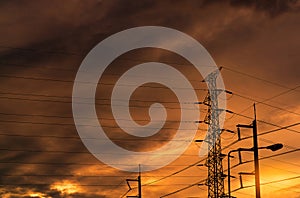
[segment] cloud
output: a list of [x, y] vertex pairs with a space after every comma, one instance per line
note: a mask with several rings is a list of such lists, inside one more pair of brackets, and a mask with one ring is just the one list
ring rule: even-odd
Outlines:
[[256, 11], [262, 11], [268, 13], [271, 17], [277, 16], [285, 12], [298, 11], [299, 9], [299, 1], [297, 0], [263, 0], [259, 1], [243, 0], [228, 0], [224, 1], [218, 0], [203, 0], [202, 3], [204, 5], [214, 4], [218, 3], [225, 2], [234, 7], [247, 7], [255, 10]]
[[[71, 197], [110, 197], [112, 192], [119, 195], [127, 190], [125, 180], [129, 174], [109, 168], [94, 158], [84, 146], [78, 136], [72, 118], [71, 100], [72, 84], [81, 61], [90, 49], [107, 36], [127, 28], [146, 25], [154, 25], [171, 27], [191, 35], [204, 45], [212, 55], [218, 64], [244, 71], [248, 73], [293, 87], [299, 80], [299, 30], [299, 1], [261, 1], [213, 0], [171, 1], [76, 1], [43, 1], [0, 1], [0, 21], [4, 28], [0, 28], [0, 58], [2, 75], [21, 76], [62, 80], [67, 82], [34, 80], [2, 77], [0, 91], [20, 94], [24, 95], [2, 94], [0, 112], [15, 114], [23, 114], [23, 116], [9, 115], [1, 115], [1, 133], [12, 135], [21, 133], [21, 136], [10, 136], [0, 139], [1, 148], [20, 150], [2, 152], [1, 162], [20, 162], [18, 163], [1, 163], [0, 168], [1, 174], [34, 175], [54, 175], [49, 177], [22, 176], [2, 178], [1, 184], [14, 183], [16, 186], [3, 186], [1, 196], [19, 197], [29, 193], [41, 193], [51, 197], [63, 197], [62, 192], [50, 187], [55, 183], [73, 178], [67, 175], [77, 174], [72, 181], [81, 184], [117, 184], [124, 182], [120, 187], [102, 186], [92, 191], [87, 187], [82, 187], [84, 192], [72, 193]], [[223, 70], [227, 88], [243, 92], [255, 97], [268, 97], [282, 90], [231, 72]], [[195, 87], [206, 87], [200, 84], [202, 78], [183, 64], [187, 63], [181, 58], [163, 51], [147, 50], [130, 54], [125, 58], [133, 60], [159, 60], [167, 62], [175, 62], [174, 66], [182, 69], [193, 81]], [[141, 88], [132, 96], [137, 99], [151, 99], [164, 101], [177, 100], [169, 91], [155, 92], [146, 90], [146, 95]], [[121, 145], [133, 150], [150, 150], [160, 147], [162, 142], [145, 141], [141, 144], [120, 142]], [[276, 116], [268, 111], [260, 114], [261, 118], [280, 123], [284, 120], [297, 119], [284, 114]], [[119, 74], [128, 67], [138, 63], [119, 60], [111, 73]], [[249, 104], [233, 97], [230, 103], [233, 110], [242, 110]], [[152, 196], [172, 190], [169, 186], [150, 187], [144, 189], [154, 194]], [[299, 105], [298, 95], [285, 99], [279, 98], [277, 102]], [[148, 119], [148, 113], [146, 108], [144, 112], [133, 112], [133, 118]], [[169, 139], [173, 137], [175, 131], [169, 131], [154, 138]], [[96, 179], [82, 179], [78, 175], [103, 175]], [[170, 119], [178, 119], [178, 112], [170, 110]], [[24, 136], [57, 136], [58, 138], [25, 137]], [[100, 97], [108, 97], [108, 91], [98, 93]], [[54, 117], [28, 116], [28, 115], [54, 115]], [[27, 186], [17, 186], [18, 183], [34, 184]], [[203, 98], [206, 93], [199, 93], [199, 99]], [[199, 160], [197, 155], [188, 162]], [[186, 156], [179, 163], [187, 163]], [[176, 128], [176, 124], [169, 123], [168, 126]], [[45, 183], [45, 186], [33, 185], [36, 183]], [[294, 143], [295, 138], [284, 142]], [[51, 165], [51, 163], [61, 163], [65, 165]], [[178, 166], [167, 169], [171, 172]], [[37, 152], [46, 150], [59, 152]], [[105, 176], [121, 175], [119, 177], [105, 177]], [[33, 124], [35, 123], [51, 123], [49, 124]], [[5, 122], [6, 119], [15, 122]], [[230, 122], [234, 127], [236, 122]], [[34, 94], [47, 96], [33, 96]], [[110, 110], [103, 110], [106, 114]], [[166, 173], [157, 171], [161, 175]], [[111, 121], [105, 123], [111, 125]], [[59, 138], [65, 136], [71, 138]]]

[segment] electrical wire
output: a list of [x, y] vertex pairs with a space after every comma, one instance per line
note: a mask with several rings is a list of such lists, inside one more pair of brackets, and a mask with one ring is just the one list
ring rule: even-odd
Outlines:
[[[283, 108], [268, 104], [269, 103], [265, 103], [265, 101], [259, 101], [249, 97], [241, 95], [242, 94], [238, 94], [234, 92], [233, 91], [233, 95], [235, 95], [242, 98], [247, 99], [251, 101], [256, 102], [256, 104], [262, 104], [267, 106], [270, 107], [283, 111], [299, 116], [300, 116], [300, 113], [288, 110]], [[253, 106], [248, 106], [246, 110], [248, 109]], [[243, 113], [245, 110], [241, 111], [240, 113]]]
[[[169, 175], [164, 177], [157, 180], [155, 180], [144, 185], [150, 185], [154, 183], [159, 182], [163, 180], [178, 174], [195, 166], [202, 162], [203, 162], [207, 159], [205, 158], [203, 159], [202, 159], [184, 168]], [[235, 141], [223, 147], [222, 150], [224, 150], [232, 146], [238, 142], [240, 141], [238, 140]], [[290, 126], [286, 126], [281, 129], [277, 129], [276, 131], [278, 131], [289, 127]], [[291, 152], [293, 151], [289, 151], [289, 153], [293, 153]], [[248, 137], [247, 138], [247, 139], [251, 137], [250, 136]], [[295, 152], [299, 150], [297, 150], [295, 151], [292, 152]]]
[[[279, 190], [277, 185], [276, 188], [274, 185], [270, 184], [264, 186], [266, 186], [266, 187], [277, 191], [281, 191], [282, 190], [290, 192], [294, 192], [299, 193], [296, 191], [290, 190], [282, 188], [280, 189]], [[244, 178], [242, 179], [248, 181], [250, 181]], [[284, 186], [282, 184], [281, 183], [280, 187]], [[234, 192], [236, 193], [240, 192], [238, 191]], [[242, 187], [241, 189], [243, 189]]]
[[[10, 113], [0, 112], [0, 115], [12, 116], [29, 117], [37, 117], [50, 118], [67, 119], [72, 119], [73, 121], [74, 117], [72, 116], [61, 116], [55, 115], [37, 114], [33, 114], [15, 113]], [[196, 121], [188, 121], [182, 120], [184, 121], [176, 120], [151, 120], [151, 122], [157, 122], [162, 123], [160, 122], [173, 123], [193, 123], [198, 124], [194, 122]], [[98, 117], [99, 120], [112, 120], [114, 121], [119, 120], [132, 122], [133, 120], [120, 118], [120, 119], [109, 118], [105, 117]], [[134, 119], [135, 122], [136, 121], [145, 121], [150, 122], [150, 120], [144, 119]], [[88, 117], [81, 117], [78, 119], [92, 119], [94, 118]]]
[[[284, 179], [276, 180], [268, 182], [261, 183], [260, 185], [263, 185], [261, 186], [271, 184], [278, 183], [282, 182], [287, 181], [298, 179], [300, 178], [300, 176], [296, 176], [294, 177], [286, 178]], [[245, 188], [255, 187], [255, 185], [251, 185], [247, 186], [242, 187]], [[242, 188], [238, 188], [238, 189], [233, 190], [230, 192], [234, 192], [241, 189]]]
[[[81, 138], [78, 136], [65, 136], [47, 135], [28, 135], [18, 134], [4, 133], [0, 133], [0, 136], [14, 137], [31, 138], [50, 138], [63, 139], [80, 141], [83, 139], [92, 139], [102, 141], [107, 141], [107, 140], [96, 138], [91, 138], [93, 137], [87, 138]], [[168, 141], [189, 142], [186, 140], [176, 140], [170, 139], [172, 140], [162, 139], [148, 139], [143, 141], [156, 142], [170, 142]], [[130, 141], [137, 141], [136, 139], [132, 138], [110, 138], [110, 140], [117, 141], [121, 141], [125, 142]], [[197, 129], [200, 130], [202, 129]]]
[[[269, 125], [276, 127], [278, 127], [280, 129], [285, 129], [292, 132], [296, 133], [300, 133], [300, 131], [292, 129], [288, 129], [291, 127], [285, 127], [275, 124], [273, 124], [273, 123], [258, 119], [257, 122], [263, 123]], [[254, 119], [250, 117], [239, 113], [234, 113], [233, 111], [233, 114], [246, 118], [250, 119]], [[293, 123], [293, 126], [300, 125], [298, 124], [300, 123], [295, 123], [295, 125]], [[275, 128], [274, 130], [276, 130]]]
[[120, 198], [122, 198], [126, 196], [132, 189], [128, 189]]
[[[37, 122], [27, 121], [9, 120], [0, 120], [0, 122], [5, 123], [22, 124], [42, 125], [53, 126], [72, 126], [73, 128], [74, 124], [72, 123], [58, 123], [50, 122], [52, 123], [44, 122]], [[165, 127], [162, 129], [166, 130], [179, 130], [190, 131], [194, 132], [195, 128], [187, 128], [181, 129], [169, 127]], [[103, 125], [100, 127], [104, 128], [115, 129], [119, 129], [119, 127], [115, 126], [115, 127], [108, 125]], [[84, 126], [95, 127], [99, 127], [96, 125], [83, 124], [81, 125], [76, 125], [79, 126]], [[127, 126], [129, 127], [122, 127], [122, 129], [136, 129], [136, 127], [131, 127]], [[161, 128], [150, 127], [146, 129], [161, 129]]]
[[[51, 183], [20, 183], [16, 184], [12, 183], [6, 183], [4, 184], [0, 184], [0, 186], [49, 186], [53, 184]], [[105, 187], [109, 187], [107, 186], [111, 187], [122, 186], [128, 186], [125, 184], [121, 185], [115, 184], [77, 184], [77, 186], [94, 187], [98, 187], [100, 186]], [[158, 185], [153, 185], [156, 186], [168, 186], [170, 185], [165, 185], [162, 184]], [[172, 184], [175, 185], [188, 185], [186, 184]]]
[[[98, 101], [108, 101], [106, 102], [114, 101], [118, 101], [123, 102], [121, 101], [128, 102], [127, 100], [123, 99], [117, 99], [101, 98], [95, 97], [97, 98], [79, 97], [62, 96], [56, 95], [36, 94], [32, 93], [24, 93], [6, 92], [0, 92], [0, 94], [5, 95], [9, 95], [20, 96], [39, 97], [54, 98], [67, 99], [72, 100], [72, 98], [81, 99], [86, 99]], [[142, 103], [149, 102], [158, 102], [157, 100], [147, 100], [149, 99], [142, 100], [134, 99], [130, 99], [130, 101], [135, 102], [144, 102]], [[173, 104], [178, 104], [178, 101], [167, 101], [169, 102], [163, 101], [159, 101], [159, 104], [160, 103]], [[195, 104], [193, 103], [183, 103], [186, 104]], [[33, 98], [28, 98], [31, 99]]]
[[250, 77], [250, 78], [258, 80], [272, 85], [286, 89], [293, 91], [295, 91], [299, 92], [299, 91], [289, 87], [276, 82], [275, 82], [261, 78], [257, 77], [258, 76], [251, 75], [247, 73], [242, 72], [232, 68], [230, 68], [226, 66], [222, 66], [223, 69], [239, 74], [245, 76]]
[[[82, 52], [80, 53], [76, 52], [56, 51], [41, 50], [39, 49], [30, 48], [14, 47], [10, 46], [0, 45], [0, 48], [2, 48], [14, 50], [27, 51], [37, 53], [56, 54], [67, 55], [83, 57], [88, 53], [86, 52]], [[232, 67], [222, 66], [222, 68], [231, 72], [232, 72], [258, 80], [272, 85], [275, 86], [291, 90], [292, 88], [289, 87], [281, 84], [279, 83], [264, 79], [265, 78], [260, 78], [256, 76], [234, 69]], [[139, 62], [148, 62], [151, 60], [140, 59], [124, 58], [120, 58], [121, 60], [125, 60]], [[193, 65], [190, 63], [183, 63], [179, 64], [175, 62], [169, 61], [162, 61], [162, 63], [170, 64], [185, 65]], [[299, 91], [297, 90], [292, 90], [295, 91]], [[211, 67], [213, 66], [209, 66], [207, 67]]]
[[[26, 80], [45, 81], [56, 82], [69, 83], [74, 83], [74, 80], [67, 80], [50, 78], [34, 77], [25, 76], [7, 75], [2, 74], [1, 73], [0, 78], [7, 78], [22, 79]], [[102, 83], [104, 82], [102, 82], [94, 83], [86, 81], [78, 81], [77, 83], [87, 84], [98, 85], [106, 86], [123, 87], [137, 87], [150, 88], [163, 89], [167, 89], [169, 90], [170, 88], [163, 86], [158, 86], [142, 85], [124, 84]], [[180, 90], [184, 89], [185, 90], [191, 90], [196, 91], [198, 90], [203, 91], [207, 91], [207, 89], [201, 88], [196, 88], [190, 89], [192, 88], [178, 87], [172, 87], [172, 89], [176, 90], [176, 89]]]
[[199, 186], [197, 185], [199, 184], [206, 181], [206, 179], [202, 180], [201, 180], [197, 182], [192, 184], [185, 187], [172, 192], [164, 195], [162, 196], [159, 197], [161, 198], [166, 197], [171, 195], [176, 194], [183, 191], [195, 186]]
[[[161, 198], [164, 197], [172, 195], [185, 190], [190, 188], [194, 186], [199, 184], [200, 183], [205, 181], [206, 180], [201, 180], [201, 181], [190, 185], [185, 187], [172, 192], [165, 195], [161, 196]], [[258, 158], [260, 159], [258, 160], [263, 160], [271, 158], [276, 157], [283, 155], [289, 154], [291, 153], [300, 151], [300, 148], [297, 149], [281, 153], [268, 156]], [[253, 160], [247, 160], [249, 161], [245, 161], [241, 164], [245, 164], [248, 163], [255, 161]], [[236, 164], [229, 168], [231, 169], [235, 168], [240, 165], [240, 164]], [[224, 171], [226, 171], [225, 169]]]
[[[0, 96], [0, 99], [19, 100], [34, 102], [48, 102], [61, 103], [65, 103], [72, 104], [70, 103], [81, 104], [88, 104], [98, 106], [106, 106], [110, 107], [112, 105], [110, 104], [95, 103], [89, 102], [79, 102], [65, 101], [45, 99], [34, 99], [24, 98], [14, 97]], [[159, 107], [154, 107], [152, 108], [165, 109], [182, 110], [180, 109], [189, 110], [193, 110], [197, 109], [195, 105], [192, 103], [185, 102], [184, 104], [191, 104], [191, 108], [181, 107], [182, 108], [174, 107], [165, 107], [167, 106]], [[146, 105], [123, 105], [117, 104], [119, 105], [113, 105], [116, 106], [121, 107], [140, 108], [149, 108], [149, 104], [148, 106]], [[142, 102], [142, 101], [138, 101], [138, 102]], [[144, 101], [144, 102], [148, 102], [146, 101]]]
[[[20, 152], [37, 153], [50, 153], [67, 154], [84, 154], [88, 155], [93, 154], [100, 154], [100, 153], [85, 151], [71, 151], [53, 150], [41, 150], [35, 149], [37, 150], [31, 149], [33, 150], [27, 149], [14, 149], [4, 148], [0, 148], [0, 151]], [[101, 152], [101, 154], [105, 155], [109, 155], [122, 156], [122, 155], [126, 156], [129, 154], [123, 153], [115, 153], [105, 152]], [[180, 156], [199, 156], [196, 154], [183, 154]], [[169, 154], [165, 153], [160, 155], [165, 156], [173, 156], [171, 155], [177, 156], [177, 154]], [[134, 155], [144, 155], [146, 154], [136, 152]], [[143, 166], [147, 166], [147, 164], [143, 164]], [[0, 163], [3, 163], [1, 160]], [[151, 166], [155, 166], [153, 165], [148, 165]], [[161, 165], [156, 165], [159, 166]]]
[[[4, 175], [0, 175], [0, 177], [74, 177], [91, 178], [109, 177], [130, 177], [133, 175], [85, 175], [77, 174], [79, 175], [73, 174], [2, 174]], [[199, 176], [191, 175], [181, 175], [179, 176], [175, 176], [173, 177], [186, 178], [196, 178], [201, 176], [197, 175]], [[143, 173], [143, 178], [144, 178], [163, 177], [165, 176], [157, 175], [144, 175]], [[182, 166], [187, 166], [185, 165], [181, 165]], [[179, 165], [175, 165], [175, 166], [179, 166]]]

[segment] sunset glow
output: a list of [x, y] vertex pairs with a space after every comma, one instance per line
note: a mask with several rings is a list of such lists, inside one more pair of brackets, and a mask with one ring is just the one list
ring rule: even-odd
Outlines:
[[67, 195], [76, 193], [81, 191], [81, 188], [76, 184], [70, 181], [64, 180], [60, 182], [57, 182], [51, 185], [51, 189], [57, 190], [63, 194], [63, 195]]
[[44, 195], [46, 194], [38, 193], [29, 193], [29, 196], [33, 198], [48, 198], [49, 196]]
[[[206, 198], [218, 177], [218, 190], [226, 197], [249, 198], [255, 197], [255, 167], [254, 158], [258, 160], [262, 198], [300, 198], [300, 0], [190, 0], [186, 1], [114, 0], [64, 1], [60, 0], [24, 1], [2, 0], [0, 4], [0, 198], [122, 198], [138, 196], [140, 188], [143, 198]], [[220, 133], [220, 145], [214, 155], [208, 155], [207, 150], [199, 155], [200, 150], [215, 145], [216, 133]], [[254, 145], [255, 130], [258, 135], [258, 159], [254, 157]], [[273, 144], [283, 146], [279, 150], [271, 149]], [[228, 169], [231, 177], [228, 181]]]

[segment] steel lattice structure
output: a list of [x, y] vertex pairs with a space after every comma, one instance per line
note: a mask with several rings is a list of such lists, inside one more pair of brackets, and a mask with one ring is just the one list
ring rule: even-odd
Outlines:
[[224, 178], [222, 160], [224, 156], [221, 152], [221, 143], [220, 136], [221, 130], [219, 124], [219, 115], [225, 109], [218, 109], [218, 96], [220, 92], [216, 87], [216, 80], [219, 74], [219, 69], [206, 77], [205, 80], [207, 83], [209, 91], [203, 103], [209, 107], [208, 112], [206, 116], [204, 121], [208, 126], [208, 133], [205, 141], [209, 144], [209, 149], [208, 156], [206, 164], [208, 168], [208, 176], [207, 180], [208, 192], [208, 198], [218, 198], [225, 197], [224, 190]]

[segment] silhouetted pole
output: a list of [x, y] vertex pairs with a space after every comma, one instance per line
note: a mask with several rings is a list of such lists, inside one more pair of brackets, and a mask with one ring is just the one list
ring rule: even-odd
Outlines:
[[231, 172], [230, 174], [230, 167], [231, 169], [230, 164], [230, 158], [233, 156], [230, 155], [231, 153], [236, 151], [237, 150], [233, 150], [229, 152], [228, 155], [228, 160], [227, 158], [228, 165], [227, 170], [228, 174], [227, 172], [228, 180], [228, 197], [231, 198], [231, 185], [230, 180], [231, 174], [230, 176]]
[[127, 198], [142, 198], [142, 192], [141, 177], [141, 168], [139, 164], [139, 174], [137, 179], [126, 179], [127, 184], [129, 188], [129, 191], [128, 192], [133, 189], [131, 187], [129, 183], [130, 182], [137, 182], [138, 184], [138, 195], [136, 196], [127, 196]]
[[141, 169], [139, 164], [139, 170], [138, 183], [138, 190], [139, 198], [142, 198], [141, 182]]
[[[256, 113], [256, 109], [255, 102], [253, 106], [254, 108], [254, 121], [253, 119], [252, 125], [243, 125], [239, 124], [237, 125], [238, 129], [238, 133], [239, 133], [239, 128], [252, 128], [253, 132], [253, 146], [252, 151], [254, 152], [254, 156], [255, 180], [256, 198], [260, 198], [260, 181], [259, 168], [259, 164], [258, 147], [257, 130], [257, 124]], [[237, 135], [239, 135], [240, 138], [240, 134]]]
[[258, 147], [257, 132], [257, 127], [256, 112], [256, 108], [254, 103], [254, 112], [253, 129], [253, 148], [254, 156], [255, 174], [255, 180], [256, 194], [256, 198], [260, 198], [260, 182], [259, 165]]

